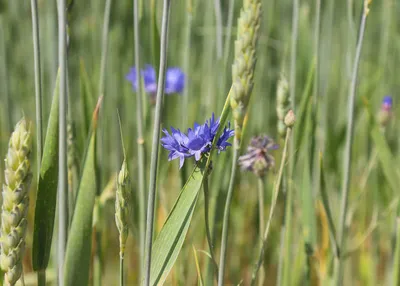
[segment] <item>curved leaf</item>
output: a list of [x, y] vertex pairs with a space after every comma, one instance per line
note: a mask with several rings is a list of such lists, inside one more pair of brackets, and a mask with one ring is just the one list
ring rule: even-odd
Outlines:
[[58, 172], [58, 165], [59, 111], [59, 76], [57, 76], [56, 84], [54, 92], [45, 142], [42, 163], [38, 183], [34, 223], [34, 227], [32, 253], [32, 263], [34, 271], [44, 270], [47, 268], [49, 260], [52, 240], [55, 216], [57, 196]]
[[84, 162], [75, 208], [70, 231], [70, 235], [67, 244], [64, 269], [64, 285], [68, 286], [79, 285], [88, 285], [89, 279], [91, 248], [91, 243], [93, 211], [97, 187], [96, 182], [96, 129], [98, 113], [101, 101], [101, 97], [94, 112], [92, 123], [92, 129]]

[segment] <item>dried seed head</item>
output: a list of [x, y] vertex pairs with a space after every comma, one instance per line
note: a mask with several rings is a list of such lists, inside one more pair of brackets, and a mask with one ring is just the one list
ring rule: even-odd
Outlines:
[[5, 161], [5, 175], [6, 181], [3, 187], [2, 195], [3, 199], [1, 219], [1, 242], [0, 265], [5, 273], [5, 280], [7, 284], [14, 285], [20, 277], [22, 272], [22, 266], [21, 261], [23, 256], [25, 243], [25, 237], [27, 226], [27, 222], [26, 218], [28, 209], [29, 202], [28, 191], [32, 176], [30, 169], [30, 155], [32, 147], [32, 141], [31, 124], [23, 118], [17, 124], [10, 138], [8, 151]]
[[289, 110], [285, 117], [284, 122], [287, 127], [290, 128], [294, 126], [296, 118], [295, 119], [295, 115], [293, 111], [294, 110]]
[[125, 159], [118, 175], [117, 181], [117, 185], [115, 205], [115, 215], [116, 223], [120, 236], [119, 235], [120, 243], [120, 256], [123, 257], [124, 256], [125, 246], [129, 231], [129, 226], [131, 225], [132, 213], [132, 197], [130, 180], [126, 161]]
[[268, 136], [264, 135], [261, 136], [253, 137], [247, 149], [247, 153], [239, 157], [239, 164], [242, 170], [252, 171], [256, 176], [263, 177], [267, 171], [274, 167], [275, 163], [274, 157], [270, 153], [271, 150], [275, 150], [280, 147]]
[[233, 111], [233, 115], [235, 122], [235, 138], [241, 140], [242, 128], [254, 82], [253, 78], [256, 61], [256, 46], [259, 34], [260, 21], [261, 17], [261, 2], [258, 0], [244, 0], [243, 7], [238, 22], [238, 28], [237, 39], [235, 42], [235, 55], [234, 62], [232, 66], [232, 86], [230, 102]]

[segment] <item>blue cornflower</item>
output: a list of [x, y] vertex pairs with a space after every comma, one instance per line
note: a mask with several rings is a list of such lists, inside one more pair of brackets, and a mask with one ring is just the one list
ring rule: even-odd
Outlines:
[[[166, 94], [179, 93], [183, 91], [185, 83], [185, 76], [183, 72], [177, 66], [172, 68], [168, 68], [166, 72], [165, 85], [165, 90], [164, 90]], [[157, 90], [157, 81], [155, 69], [150, 65], [146, 64], [144, 69], [140, 71], [144, 81], [145, 91], [150, 94], [155, 94]], [[138, 81], [135, 67], [131, 67], [129, 72], [126, 76], [126, 79], [130, 81], [134, 90], [137, 91], [138, 87]]]
[[[180, 157], [180, 169], [182, 166], [185, 159], [194, 156], [196, 161], [200, 160], [202, 154], [210, 152], [212, 144], [220, 123], [220, 120], [215, 120], [214, 113], [208, 122], [208, 120], [202, 125], [195, 123], [193, 129], [189, 128], [186, 135], [178, 130], [171, 128], [171, 135], [164, 128], [164, 132], [166, 136], [161, 139], [162, 145], [164, 148], [170, 151], [169, 157], [169, 161]], [[227, 140], [234, 135], [234, 130], [229, 129], [230, 125], [225, 127], [222, 134], [218, 140], [216, 146], [218, 152], [226, 150], [227, 147], [232, 145]]]
[[188, 145], [189, 141], [189, 140], [186, 134], [182, 133], [179, 129], [175, 129], [171, 126], [171, 136], [166, 129], [163, 129], [163, 133], [167, 136], [161, 138], [162, 146], [166, 149], [170, 151], [170, 153], [168, 159], [170, 161], [175, 159], [178, 158], [180, 159], [180, 168], [182, 167], [184, 162], [185, 158], [193, 156], [188, 152], [189, 150], [186, 146]]

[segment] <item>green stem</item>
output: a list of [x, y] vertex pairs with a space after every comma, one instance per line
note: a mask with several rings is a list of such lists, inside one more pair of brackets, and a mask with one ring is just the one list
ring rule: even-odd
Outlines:
[[216, 46], [217, 56], [217, 60], [220, 60], [222, 57], [222, 48], [223, 50], [222, 43], [222, 20], [221, 5], [220, 0], [214, 0], [215, 16], [215, 23], [216, 33], [215, 31], [216, 37]]
[[123, 286], [124, 284], [124, 255], [120, 255], [120, 271], [119, 276], [120, 286]]
[[39, 270], [37, 273], [38, 282], [38, 286], [45, 286], [46, 284], [46, 274], [45, 270]]
[[[264, 185], [264, 181], [262, 177], [258, 177], [258, 193], [259, 213], [259, 233], [262, 243], [262, 238], [264, 230], [264, 189], [265, 189]], [[261, 269], [260, 278], [258, 284], [258, 285], [262, 286], [264, 282], [265, 274], [263, 268]]]
[[153, 233], [155, 206], [155, 201], [157, 177], [158, 158], [160, 133], [161, 129], [162, 107], [164, 92], [165, 80], [167, 45], [168, 28], [170, 9], [171, 0], [164, 0], [164, 3], [162, 21], [161, 41], [160, 50], [160, 61], [158, 83], [155, 112], [155, 116], [153, 134], [152, 149], [150, 169], [150, 177], [147, 212], [146, 232], [145, 251], [145, 261], [144, 267], [145, 274], [144, 285], [146, 286], [150, 285], [151, 254]]
[[35, 92], [36, 114], [36, 133], [37, 141], [37, 171], [39, 175], [41, 162], [43, 148], [42, 121], [42, 106], [41, 83], [41, 77], [40, 56], [39, 33], [38, 13], [37, 8], [37, 0], [31, 0], [32, 24], [33, 39], [34, 53], [34, 59], [35, 81]]
[[299, 6], [299, 0], [293, 0], [293, 4], [292, 25], [291, 46], [291, 56], [290, 77], [290, 98], [292, 106], [292, 109], [295, 110], [295, 97], [296, 75], [296, 54], [297, 48], [298, 32], [298, 28]]
[[292, 264], [291, 263], [291, 259], [292, 231], [292, 215], [293, 195], [290, 177], [286, 175], [287, 183], [287, 187], [285, 213], [285, 224], [284, 247], [284, 260], [282, 286], [290, 285], [291, 280], [290, 277]]
[[251, 281], [251, 285], [255, 285], [256, 277], [257, 279], [257, 274], [263, 262], [264, 254], [270, 227], [274, 212], [276, 206], [282, 178], [283, 172], [288, 154], [288, 144], [292, 129], [288, 127], [287, 131], [281, 163], [277, 179], [275, 184], [274, 193], [272, 197], [272, 201], [268, 219], [265, 229], [263, 237], [263, 241], [262, 245], [257, 261], [256, 265], [253, 271]]
[[[345, 251], [346, 223], [348, 204], [348, 199], [350, 186], [351, 170], [352, 147], [354, 131], [354, 105], [356, 93], [358, 70], [360, 59], [368, 11], [368, 1], [365, 0], [364, 5], [364, 9], [361, 21], [360, 28], [355, 57], [349, 93], [348, 102], [347, 122], [346, 141], [344, 156], [343, 179], [343, 185], [341, 201], [340, 218], [338, 237], [339, 248], [341, 252]], [[336, 259], [335, 272], [335, 277], [337, 285], [342, 285], [343, 267], [343, 258]]]
[[239, 142], [235, 137], [234, 145], [234, 149], [232, 165], [230, 180], [227, 195], [224, 212], [223, 221], [223, 225], [221, 243], [221, 247], [220, 260], [218, 276], [218, 286], [224, 286], [224, 274], [226, 258], [227, 242], [228, 236], [229, 220], [230, 208], [233, 195], [234, 186], [236, 174], [237, 166], [237, 162], [239, 155], [240, 150], [239, 147]]
[[[142, 84], [140, 84], [140, 47], [139, 43], [140, 39], [139, 28], [139, 15], [138, 0], [134, 0], [134, 24], [134, 35], [135, 51], [134, 55], [135, 59], [136, 74], [138, 75], [138, 91], [136, 95], [136, 115], [137, 137], [138, 166], [138, 179], [139, 211], [139, 235], [140, 257], [140, 265], [143, 265], [144, 259], [145, 228], [146, 213], [145, 210], [145, 172], [146, 168], [145, 161], [145, 148], [143, 130], [144, 121], [143, 112], [143, 108], [142, 95], [143, 91]], [[140, 273], [140, 277], [142, 277], [144, 273]], [[140, 267], [141, 271], [143, 269]]]
[[[183, 66], [185, 74], [189, 74], [190, 68], [190, 55], [191, 47], [190, 49], [191, 43], [191, 36], [192, 18], [193, 20], [192, 12], [191, 1], [188, 1], [188, 5], [186, 14], [185, 35], [183, 47], [184, 49], [183, 62]], [[188, 122], [189, 95], [189, 91], [188, 84], [186, 84], [184, 89], [182, 98], [183, 102], [182, 115], [182, 122], [184, 123]]]
[[58, 191], [59, 213], [58, 253], [59, 286], [63, 286], [64, 282], [64, 259], [67, 239], [68, 217], [67, 211], [68, 205], [67, 164], [67, 98], [66, 89], [67, 71], [66, 58], [67, 54], [66, 45], [66, 5], [65, 0], [58, 0], [58, 7], [59, 51], [60, 79], [59, 125], [59, 184]]
[[209, 191], [208, 178], [206, 175], [203, 182], [204, 198], [204, 202], [205, 222], [206, 233], [208, 245], [210, 250], [211, 259], [215, 269], [215, 273], [218, 273], [218, 267], [214, 254], [214, 249], [209, 223]]
[[259, 177], [258, 180], [258, 194], [259, 212], [259, 230], [260, 236], [262, 239], [262, 235], [264, 231], [264, 181], [262, 177]]

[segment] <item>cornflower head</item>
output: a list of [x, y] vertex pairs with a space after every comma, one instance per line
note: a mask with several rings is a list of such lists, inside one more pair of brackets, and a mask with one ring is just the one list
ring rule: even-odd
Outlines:
[[273, 156], [269, 153], [271, 150], [275, 150], [279, 148], [279, 145], [276, 144], [273, 139], [265, 135], [261, 135], [252, 138], [247, 150], [246, 154], [240, 156], [238, 162], [242, 170], [253, 172], [256, 176], [263, 177], [266, 173], [266, 172], [275, 166], [275, 161]]
[[389, 122], [392, 115], [393, 100], [391, 96], [385, 96], [382, 101], [381, 107], [378, 114], [378, 120], [379, 124], [383, 127], [387, 126], [388, 122]]
[[287, 114], [290, 109], [291, 105], [291, 102], [289, 96], [288, 88], [289, 86], [286, 78], [284, 74], [281, 74], [277, 87], [277, 106], [276, 108], [278, 120], [278, 132], [281, 137], [284, 137], [286, 134], [286, 128], [287, 128], [284, 122], [286, 114]]
[[22, 118], [17, 124], [10, 138], [8, 151], [5, 161], [5, 181], [2, 194], [3, 198], [1, 220], [2, 218], [1, 231], [1, 242], [0, 263], [1, 267], [5, 273], [5, 280], [8, 285], [15, 285], [22, 273], [22, 261], [25, 244], [25, 237], [27, 225], [27, 214], [29, 203], [29, 198], [28, 193], [32, 175], [30, 168], [30, 155], [32, 148], [32, 144], [31, 123]]
[[[161, 140], [161, 143], [164, 148], [170, 151], [168, 159], [170, 161], [179, 158], [180, 160], [180, 168], [182, 167], [186, 158], [195, 157], [196, 162], [200, 160], [202, 155], [206, 154], [211, 151], [212, 143], [219, 127], [220, 123], [220, 119], [215, 120], [214, 114], [211, 115], [213, 116], [202, 125], [195, 123], [193, 128], [188, 129], [187, 133], [183, 133], [178, 129], [171, 127], [171, 135], [166, 129], [162, 129], [165, 135]], [[216, 144], [217, 152], [225, 151], [227, 147], [232, 145], [227, 140], [234, 135], [234, 130], [230, 130], [230, 125], [228, 122], [228, 127], [225, 127]]]
[[259, 31], [261, 15], [261, 0], [244, 0], [243, 5], [238, 22], [237, 40], [235, 42], [235, 51], [234, 62], [232, 66], [232, 85], [230, 103], [232, 108], [235, 125], [235, 138], [240, 141], [242, 134], [242, 129], [249, 101], [254, 83], [254, 71], [256, 63], [256, 46], [259, 35]]
[[[185, 84], [185, 76], [181, 69], [177, 67], [171, 67], [166, 70], [165, 85], [165, 94], [181, 93], [183, 91]], [[145, 91], [151, 95], [155, 95], [157, 90], [157, 79], [155, 70], [153, 66], [146, 64], [144, 69], [140, 71], [143, 78]], [[138, 91], [138, 79], [136, 71], [136, 67], [132, 67], [127, 75], [126, 74], [126, 79], [131, 82], [134, 91]]]

